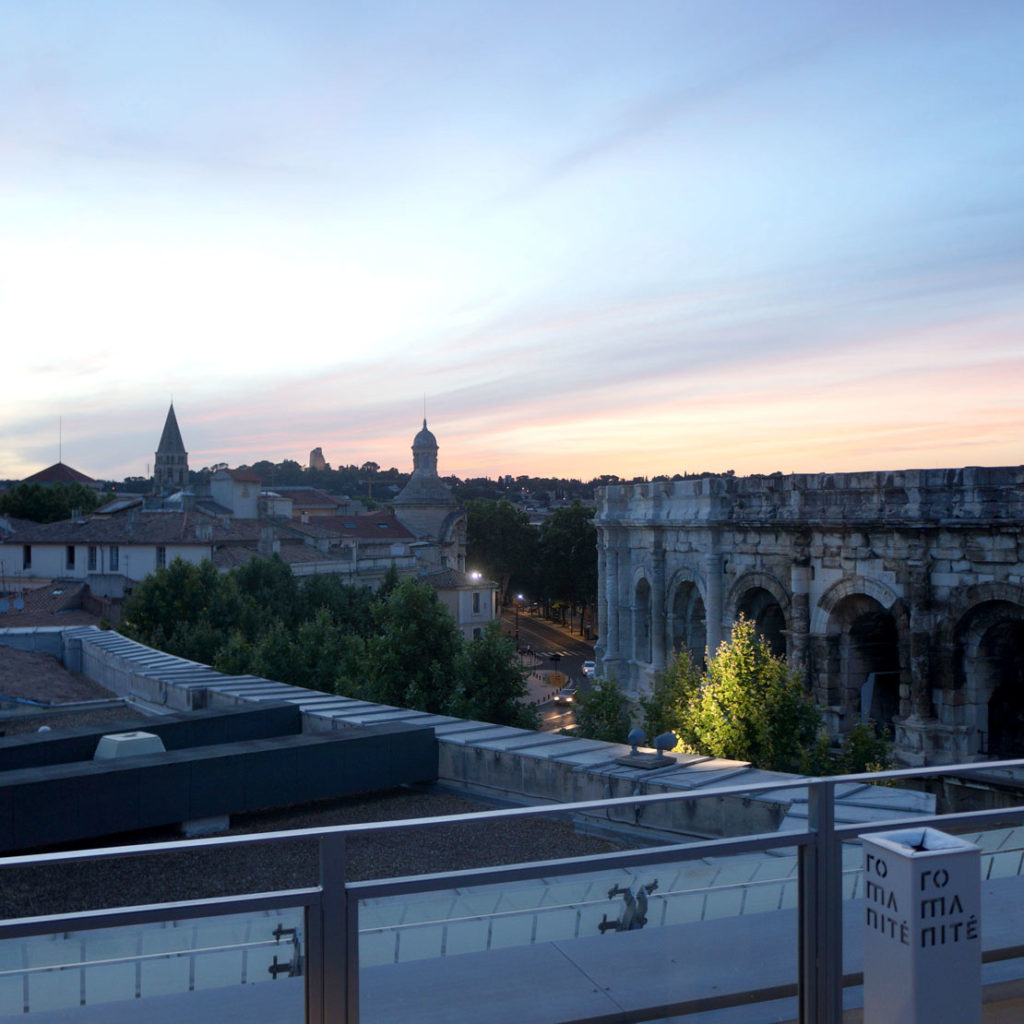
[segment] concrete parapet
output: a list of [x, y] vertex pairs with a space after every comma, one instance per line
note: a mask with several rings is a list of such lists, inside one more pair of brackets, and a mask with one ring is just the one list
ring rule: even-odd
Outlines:
[[[379, 726], [388, 729], [430, 726], [438, 744], [437, 781], [447, 787], [499, 803], [554, 804], [694, 790], [774, 781], [789, 784], [789, 792], [748, 797], [724, 796], [714, 799], [631, 806], [576, 820], [579, 827], [591, 832], [641, 829], [653, 838], [716, 837], [775, 831], [799, 803], [799, 777], [753, 770], [748, 763], [688, 755], [678, 757], [675, 765], [649, 772], [615, 763], [630, 747], [436, 715], [325, 694], [250, 676], [227, 676], [205, 666], [158, 652], [114, 633], [88, 626], [65, 631], [81, 646], [83, 673], [116, 693], [182, 711], [253, 707], [269, 701], [282, 702], [301, 717], [301, 732], [313, 734]], [[20, 646], [32, 643], [58, 644], [60, 629], [36, 637], [37, 630], [0, 632], [0, 642]], [[896, 800], [899, 790], [886, 790]]]

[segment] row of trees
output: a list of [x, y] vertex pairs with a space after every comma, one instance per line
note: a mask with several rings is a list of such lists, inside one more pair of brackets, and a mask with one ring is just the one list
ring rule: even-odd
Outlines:
[[70, 518], [76, 513], [87, 514], [99, 506], [102, 497], [96, 490], [79, 482], [46, 485], [37, 483], [21, 483], [4, 491], [0, 496], [0, 514], [41, 523], [55, 522]]
[[125, 608], [120, 632], [143, 643], [231, 674], [252, 674], [296, 685], [386, 704], [528, 728], [536, 727], [536, 709], [521, 700], [526, 694], [525, 676], [511, 640], [502, 635], [497, 621], [488, 625], [480, 637], [467, 642], [432, 588], [392, 572], [376, 592], [346, 584], [334, 575], [316, 575], [298, 579], [277, 556], [270, 559], [257, 558], [223, 575], [208, 560], [196, 565], [177, 560], [140, 582]]
[[[784, 658], [776, 657], [750, 621], [743, 618], [734, 625], [731, 636], [708, 661], [705, 668], [696, 667], [684, 648], [658, 679], [651, 695], [640, 700], [638, 712], [648, 739], [671, 731], [678, 739], [678, 750], [749, 762], [762, 769], [815, 775], [880, 770], [889, 765], [889, 744], [870, 723], [857, 724], [848, 734], [840, 751], [833, 751], [825, 734], [820, 711], [804, 687], [800, 673], [789, 667]], [[603, 680], [588, 694], [582, 694], [577, 712], [578, 734], [622, 743], [632, 724], [630, 705], [613, 680]]]
[[525, 513], [509, 501], [479, 499], [467, 502], [467, 559], [469, 564], [500, 584], [502, 593], [507, 601], [515, 594], [523, 593], [550, 606], [562, 606], [573, 612], [592, 604], [597, 594], [597, 538], [593, 509], [576, 500], [571, 506], [557, 509], [537, 528], [533, 527]]

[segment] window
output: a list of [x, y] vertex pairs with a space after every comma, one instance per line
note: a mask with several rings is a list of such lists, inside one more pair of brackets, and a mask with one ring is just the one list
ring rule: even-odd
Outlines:
[[75, 545], [67, 545], [66, 550], [66, 570], [74, 570], [75, 566]]
[[97, 568], [97, 547], [94, 545], [89, 545], [87, 559], [88, 571], [95, 572]]
[[119, 545], [111, 545], [109, 549], [109, 568], [113, 571], [119, 569]]
[[473, 627], [473, 639], [476, 640], [482, 638], [482, 631], [480, 627]]
[[32, 550], [31, 545], [23, 545], [23, 570], [30, 570], [32, 566]]
[[479, 614], [481, 610], [481, 596], [479, 592], [473, 592], [472, 597], [472, 608], [473, 614]]
[[156, 564], [158, 568], [166, 567], [166, 547], [162, 546], [158, 546], [156, 549]]

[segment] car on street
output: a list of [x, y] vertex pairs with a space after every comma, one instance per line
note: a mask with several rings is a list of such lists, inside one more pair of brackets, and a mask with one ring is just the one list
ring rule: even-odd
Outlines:
[[596, 663], [593, 661], [584, 661], [582, 668], [583, 675], [588, 678], [594, 678], [596, 673]]
[[553, 698], [556, 704], [571, 705], [575, 704], [577, 700], [577, 687], [575, 683], [569, 683], [560, 689]]

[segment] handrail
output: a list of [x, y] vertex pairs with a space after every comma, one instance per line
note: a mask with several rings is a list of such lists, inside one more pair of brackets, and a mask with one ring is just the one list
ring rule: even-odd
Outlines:
[[[796, 778], [558, 804], [496, 809], [462, 814], [153, 843], [0, 858], [0, 869], [146, 856], [158, 857], [184, 851], [259, 845], [297, 839], [320, 843], [321, 882], [312, 887], [30, 917], [0, 921], [0, 939], [288, 908], [302, 908], [306, 914], [307, 1016], [311, 1024], [333, 1021], [358, 1022], [358, 913], [361, 900], [541, 878], [547, 875], [566, 876], [784, 848], [798, 850], [800, 944], [798, 984], [686, 1001], [617, 1016], [617, 1020], [652, 1019], [646, 1013], [675, 1014], [799, 994], [802, 1019], [820, 1024], [836, 1024], [841, 1018], [841, 992], [857, 975], [842, 975], [840, 861], [842, 844], [864, 834], [926, 825], [962, 829], [1003, 821], [1024, 822], [1024, 805], [978, 811], [919, 815], [847, 824], [835, 824], [836, 793], [849, 786], [928, 777], [959, 777], [1008, 768], [1024, 769], [1022, 759], [964, 765], [934, 766], [841, 776]], [[809, 810], [806, 827], [779, 832], [679, 843], [577, 857], [544, 860], [394, 878], [348, 881], [344, 872], [344, 844], [347, 837], [452, 825], [543, 816], [566, 817], [617, 808], [735, 796], [753, 797], [806, 790]], [[1014, 958], [1024, 953], [1024, 945], [986, 950], [986, 961]], [[582, 1018], [594, 1024], [601, 1016]]]
[[93, 930], [173, 920], [184, 920], [318, 905], [322, 898], [322, 889], [317, 887], [275, 891], [266, 893], [221, 896], [203, 899], [158, 903], [129, 907], [110, 908], [10, 919], [0, 921], [0, 940], [69, 931]]

